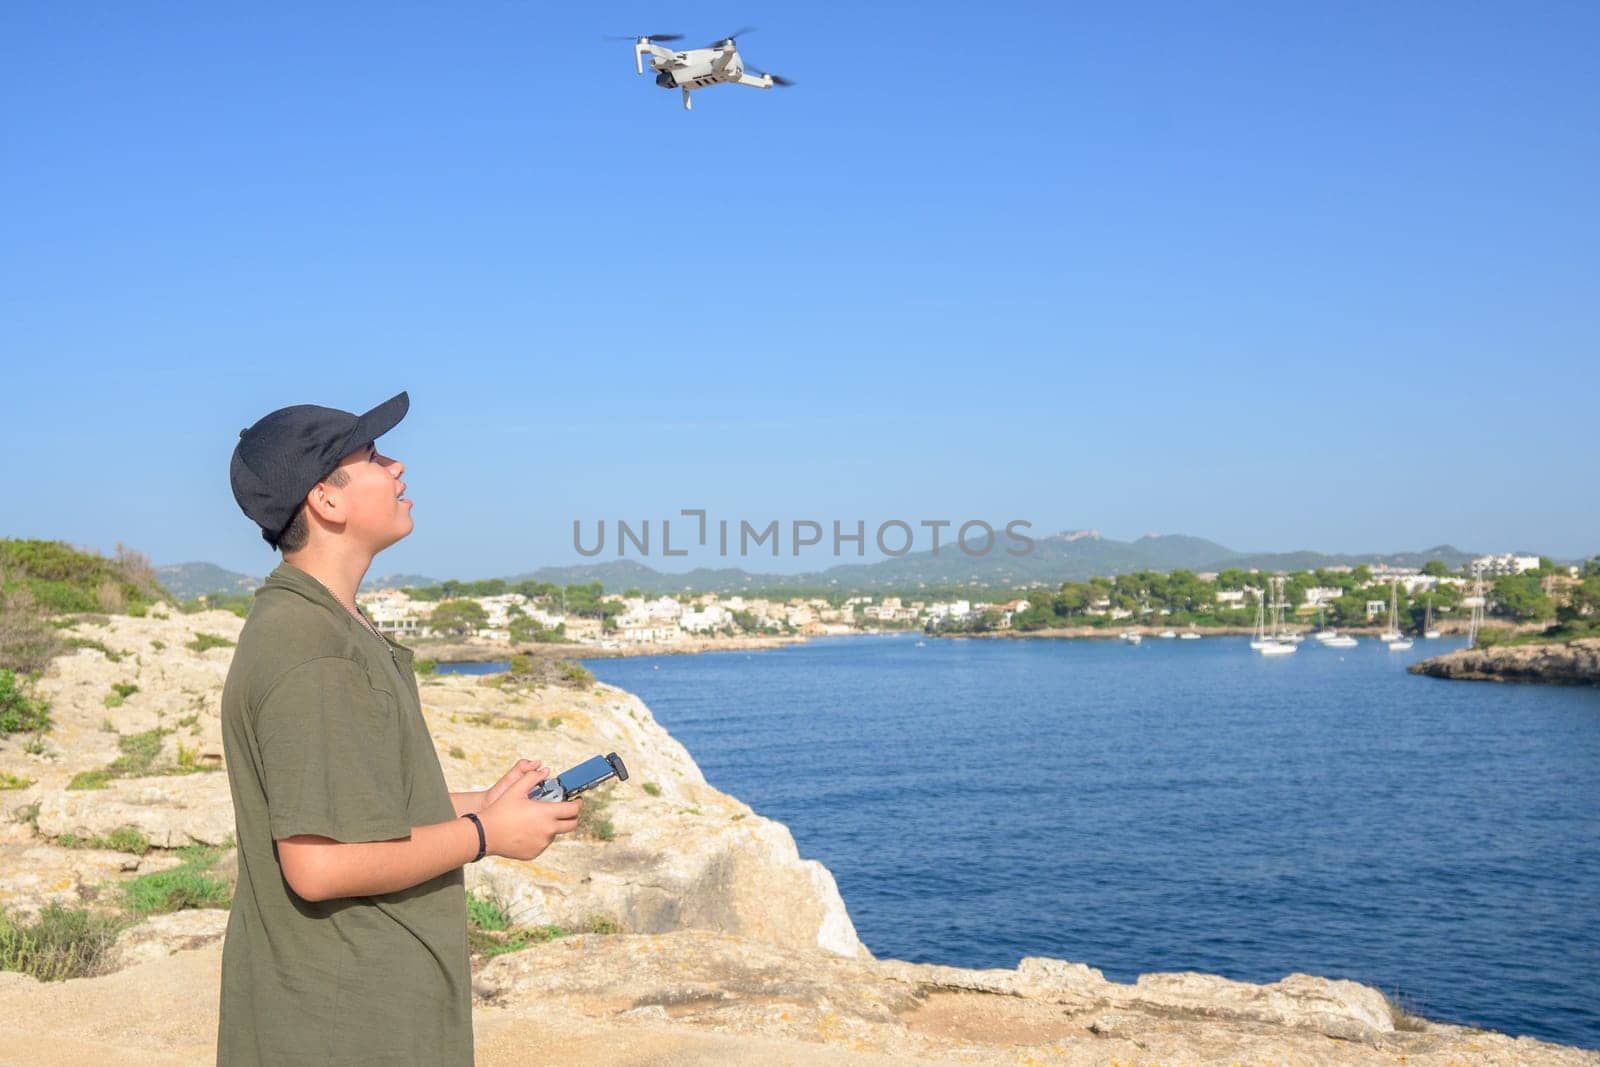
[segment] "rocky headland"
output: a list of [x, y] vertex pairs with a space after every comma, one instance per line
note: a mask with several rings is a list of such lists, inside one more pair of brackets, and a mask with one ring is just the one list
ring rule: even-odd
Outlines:
[[1600, 639], [1586, 638], [1567, 642], [1548, 642], [1513, 645], [1492, 645], [1486, 648], [1465, 649], [1416, 663], [1408, 668], [1411, 673], [1449, 679], [1589, 686], [1600, 685]]
[[[520, 929], [547, 931], [514, 951], [475, 955], [477, 1062], [484, 1067], [553, 1063], [968, 1064], [1600, 1064], [1599, 1053], [1414, 1018], [1370, 987], [1297, 973], [1260, 986], [1197, 973], [1156, 973], [1118, 984], [1084, 963], [1029, 957], [1013, 969], [983, 970], [875, 959], [861, 943], [829, 871], [799, 855], [789, 830], [708, 785], [692, 758], [633, 695], [605, 685], [531, 686], [503, 678], [420, 678], [424, 709], [452, 789], [486, 788], [520, 755], [561, 767], [600, 750], [624, 753], [633, 777], [589, 804], [587, 827], [529, 864], [495, 858], [467, 868], [468, 889], [513, 924], [483, 937], [504, 943]], [[40, 738], [0, 737], [0, 781], [23, 784], [0, 793], [0, 906], [18, 922], [53, 903], [95, 910], [137, 880], [180, 867], [199, 845], [211, 850], [218, 878], [228, 878], [233, 827], [217, 717], [222, 680], [242, 621], [228, 613], [158, 613], [77, 624], [68, 634], [87, 644], [56, 659], [36, 687], [51, 703], [54, 728]], [[162, 913], [123, 930], [91, 976], [51, 982], [0, 971], [0, 1064], [187, 1065], [212, 1061], [225, 908], [210, 906]]]

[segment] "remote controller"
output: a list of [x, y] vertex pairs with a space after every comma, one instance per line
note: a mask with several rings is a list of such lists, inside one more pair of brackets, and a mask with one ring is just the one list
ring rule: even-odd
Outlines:
[[530, 800], [560, 802], [573, 799], [589, 789], [613, 778], [626, 782], [629, 773], [621, 759], [615, 752], [602, 756], [597, 756], [583, 762], [557, 776], [548, 777], [527, 793]]

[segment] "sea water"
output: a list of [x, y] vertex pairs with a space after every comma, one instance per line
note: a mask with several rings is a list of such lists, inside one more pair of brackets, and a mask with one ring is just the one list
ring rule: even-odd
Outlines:
[[697, 761], [712, 784], [791, 828], [801, 853], [831, 869], [862, 940], [877, 956], [976, 967], [1010, 967], [1027, 954], [1084, 962], [1123, 982], [1149, 971], [1198, 970], [1258, 983], [1300, 972], [1369, 983], [1425, 1016], [1594, 1048], [1600, 1039], [1600, 690], [1443, 681], [1406, 674], [1405, 664], [1460, 646], [1460, 640], [1419, 641], [1406, 653], [1369, 639], [1346, 651], [1305, 643], [1294, 656], [1259, 657], [1242, 637], [1181, 641], [927, 639], [904, 636], [830, 638], [777, 650], [583, 661], [602, 680], [638, 694]]

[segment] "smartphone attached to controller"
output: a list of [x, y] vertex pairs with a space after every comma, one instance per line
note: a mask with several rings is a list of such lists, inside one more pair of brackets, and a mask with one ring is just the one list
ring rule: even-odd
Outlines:
[[527, 794], [530, 800], [559, 802], [573, 799], [588, 790], [613, 778], [625, 782], [628, 778], [628, 772], [621, 758], [615, 753], [593, 757], [556, 776], [548, 777]]

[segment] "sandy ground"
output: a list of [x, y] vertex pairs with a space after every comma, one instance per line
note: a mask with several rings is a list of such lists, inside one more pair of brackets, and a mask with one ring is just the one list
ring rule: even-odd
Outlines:
[[[215, 998], [195, 999], [194, 990], [220, 988], [221, 949], [218, 945], [139, 965], [105, 977], [39, 985], [15, 975], [0, 974], [0, 1066], [17, 1067], [189, 1067], [214, 1062], [218, 1005]], [[477, 1067], [569, 1067], [574, 1064], [634, 1065], [768, 1064], [780, 1067], [911, 1064], [932, 1062], [758, 1036], [699, 1031], [683, 1027], [608, 1024], [555, 1004], [537, 1018], [480, 1004], [473, 1009]]]

